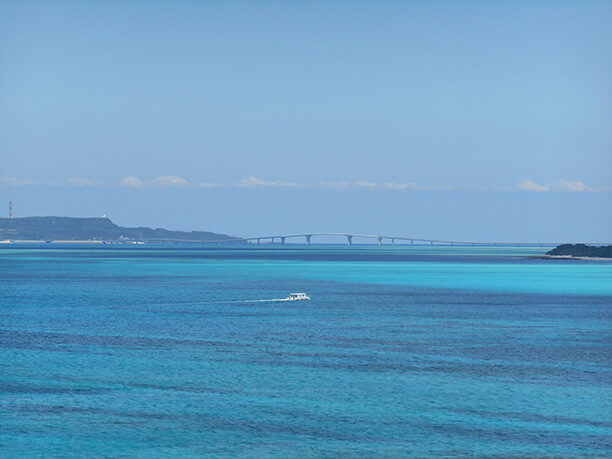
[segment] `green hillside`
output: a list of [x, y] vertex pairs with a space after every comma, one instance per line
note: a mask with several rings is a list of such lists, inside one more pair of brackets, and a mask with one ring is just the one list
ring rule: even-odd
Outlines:
[[26, 217], [24, 218], [0, 218], [0, 239], [7, 240], [109, 240], [130, 239], [139, 240], [153, 238], [176, 239], [188, 241], [200, 240], [204, 241], [209, 240], [231, 239], [233, 236], [203, 231], [193, 231], [189, 232], [173, 231], [159, 228], [155, 229], [144, 227], [122, 227], [115, 224], [108, 218], [83, 218], [61, 217]]

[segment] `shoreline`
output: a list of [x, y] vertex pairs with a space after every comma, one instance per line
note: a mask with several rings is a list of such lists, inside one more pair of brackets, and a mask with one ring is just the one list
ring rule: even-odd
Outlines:
[[562, 255], [548, 255], [539, 255], [530, 257], [528, 258], [535, 259], [560, 260], [590, 260], [595, 261], [608, 260], [612, 261], [612, 258], [606, 257], [590, 257], [584, 256]]
[[144, 242], [134, 241], [130, 241], [110, 242], [99, 240], [0, 240], [0, 244], [23, 244], [21, 243], [30, 244], [58, 244], [56, 243], [65, 244], [110, 244], [108, 245], [117, 244], [144, 244]]

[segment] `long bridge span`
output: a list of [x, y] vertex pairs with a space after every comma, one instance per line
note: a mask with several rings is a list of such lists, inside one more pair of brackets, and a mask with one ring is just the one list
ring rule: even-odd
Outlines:
[[142, 242], [151, 243], [216, 244], [234, 244], [238, 243], [273, 244], [279, 243], [284, 246], [288, 240], [295, 239], [302, 240], [309, 246], [313, 238], [322, 237], [338, 237], [343, 238], [348, 246], [353, 245], [353, 239], [366, 239], [371, 240], [381, 246], [385, 243], [393, 245], [399, 244], [408, 245], [433, 245], [456, 246], [536, 246], [555, 246], [561, 244], [558, 242], [487, 242], [465, 241], [445, 240], [409, 237], [369, 234], [326, 232], [319, 232], [317, 233], [281, 234], [243, 238], [230, 238], [215, 240], [193, 240], [158, 238], [153, 238], [143, 239]]

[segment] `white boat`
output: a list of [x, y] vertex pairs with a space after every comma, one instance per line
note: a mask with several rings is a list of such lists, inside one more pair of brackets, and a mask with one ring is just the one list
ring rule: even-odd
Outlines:
[[305, 293], [290, 293], [289, 297], [285, 300], [289, 301], [308, 300], [310, 300], [310, 297]]

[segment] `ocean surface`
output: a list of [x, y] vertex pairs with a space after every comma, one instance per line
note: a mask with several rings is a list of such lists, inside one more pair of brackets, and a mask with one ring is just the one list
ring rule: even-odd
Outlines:
[[[404, 457], [467, 456], [612, 457], [612, 261], [555, 261], [528, 258], [546, 252], [546, 248], [508, 248], [365, 246], [156, 247], [148, 246], [1, 246], [0, 250], [0, 458], [17, 457]], [[311, 301], [260, 301], [286, 298], [290, 292], [307, 292]]]

